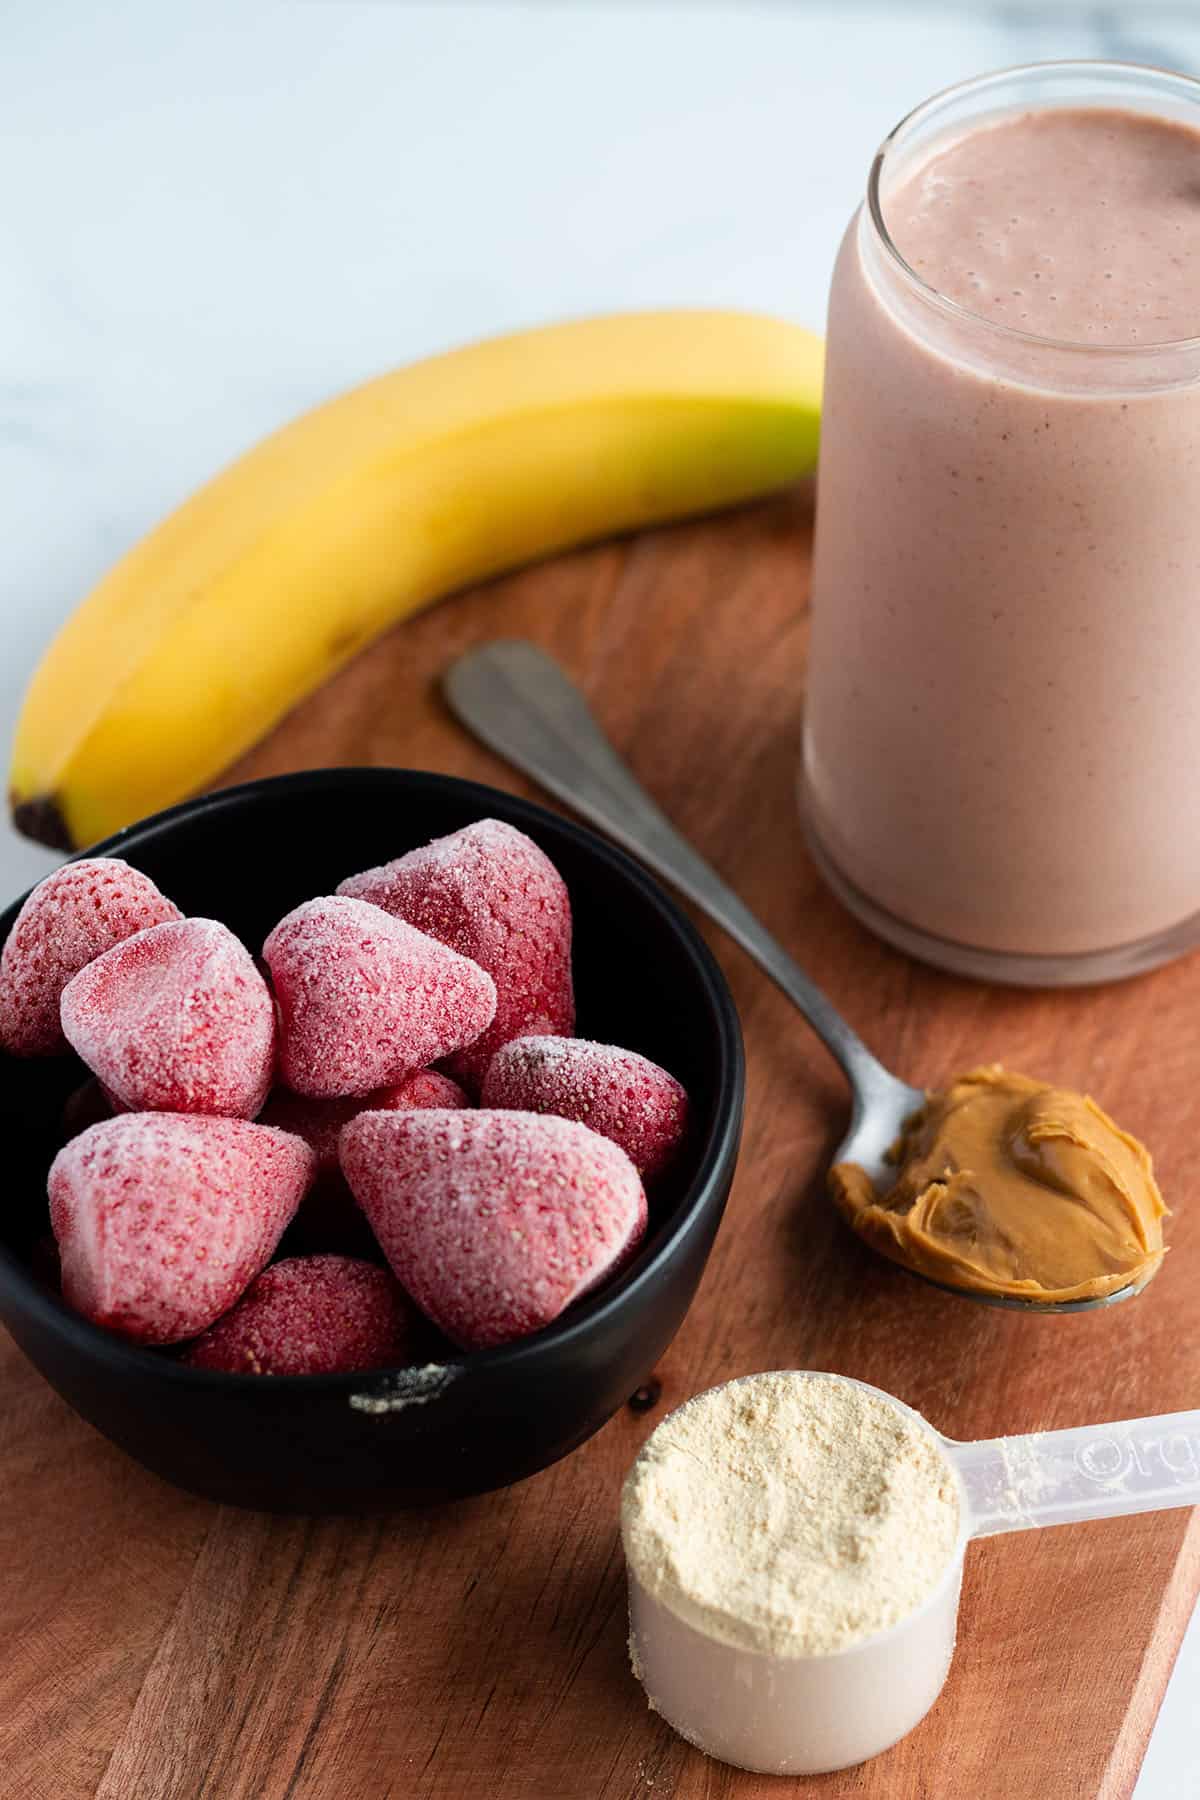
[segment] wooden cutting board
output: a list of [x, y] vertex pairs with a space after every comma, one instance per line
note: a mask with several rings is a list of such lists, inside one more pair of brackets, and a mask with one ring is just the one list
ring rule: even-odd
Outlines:
[[686, 1395], [739, 1372], [809, 1366], [858, 1376], [893, 1391], [955, 1437], [984, 1436], [1192, 1406], [1200, 1402], [1200, 1215], [1188, 1190], [1200, 1127], [1195, 1020], [1200, 1014], [1200, 957], [1124, 986], [1047, 996], [987, 989], [927, 972], [871, 940], [824, 891], [802, 847], [794, 800], [812, 506], [804, 492], [735, 514], [569, 556], [447, 603], [371, 650], [230, 774], [236, 780], [322, 763], [400, 763], [459, 772], [525, 791], [514, 773], [463, 738], [436, 696], [436, 676], [453, 655], [493, 635], [528, 635], [548, 646], [579, 679], [644, 783], [897, 1071], [926, 1084], [990, 1057], [1091, 1090], [1154, 1149], [1174, 1219], [1166, 1268], [1142, 1299], [1106, 1312], [1063, 1319], [1021, 1318], [945, 1297], [875, 1259], [835, 1223], [821, 1189], [821, 1169], [847, 1123], [844, 1083], [794, 1012], [739, 951], [709, 931], [742, 1012], [749, 1056], [748, 1127], [730, 1209], [694, 1309], [657, 1373], [662, 1391], [649, 1410], [627, 1409], [570, 1459], [514, 1490], [445, 1509], [370, 1521], [284, 1520], [218, 1508], [172, 1490], [128, 1461], [65, 1408], [5, 1338], [0, 1354], [0, 1793], [38, 1800], [737, 1800], [811, 1792], [825, 1800], [1115, 1800], [1129, 1792], [1200, 1580], [1200, 1528], [1186, 1511], [990, 1540], [969, 1551], [958, 1656], [942, 1700], [914, 1734], [879, 1760], [839, 1776], [792, 1782], [743, 1775], [690, 1751], [646, 1705], [626, 1666], [623, 1575], [615, 1517], [621, 1477], [653, 1424]]

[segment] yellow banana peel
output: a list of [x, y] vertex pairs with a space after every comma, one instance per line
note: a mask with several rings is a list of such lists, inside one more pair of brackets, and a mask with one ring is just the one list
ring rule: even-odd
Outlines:
[[538, 557], [606, 535], [735, 503], [800, 478], [815, 464], [822, 376], [822, 341], [786, 321], [732, 312], [674, 311], [583, 320], [490, 340], [399, 369], [333, 399], [274, 433], [203, 487], [129, 552], [87, 597], [52, 643], [30, 684], [16, 730], [10, 778], [12, 814], [22, 831], [66, 849], [86, 845], [206, 785], [351, 656], [404, 617], [455, 589]]

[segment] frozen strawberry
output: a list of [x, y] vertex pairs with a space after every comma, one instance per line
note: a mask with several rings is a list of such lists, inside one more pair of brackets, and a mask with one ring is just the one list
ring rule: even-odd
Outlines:
[[338, 1158], [338, 1141], [342, 1127], [363, 1110], [398, 1110], [429, 1106], [456, 1107], [470, 1105], [463, 1091], [452, 1080], [433, 1071], [423, 1071], [367, 1095], [321, 1099], [297, 1095], [282, 1087], [273, 1092], [258, 1122], [296, 1133], [310, 1145], [317, 1157], [317, 1179], [301, 1206], [289, 1237], [289, 1248], [318, 1253], [334, 1252], [354, 1257], [371, 1256], [377, 1249], [375, 1239], [345, 1180]]
[[487, 970], [496, 983], [497, 1005], [494, 1020], [476, 1042], [449, 1060], [449, 1072], [475, 1095], [494, 1052], [509, 1039], [534, 1031], [569, 1035], [575, 1025], [571, 971], [571, 911], [566, 886], [547, 856], [522, 832], [503, 822], [488, 818], [341, 883], [338, 892], [370, 902], [439, 939]]
[[582, 1123], [619, 1144], [647, 1182], [661, 1174], [677, 1153], [686, 1129], [688, 1105], [685, 1089], [671, 1074], [638, 1053], [581, 1039], [533, 1035], [510, 1042], [498, 1052], [486, 1072], [481, 1097], [482, 1106], [556, 1115]]
[[260, 1111], [270, 1086], [275, 1054], [275, 1019], [271, 995], [247, 950], [221, 922], [191, 917], [140, 932], [104, 953], [73, 978], [62, 995], [62, 1023], [67, 1039], [99, 1079], [117, 1109], [205, 1113], [248, 1118]]
[[93, 1321], [137, 1342], [163, 1345], [196, 1336], [229, 1309], [269, 1259], [312, 1178], [315, 1157], [307, 1145], [291, 1135], [241, 1120], [174, 1113], [129, 1113], [91, 1127], [60, 1151], [49, 1172], [50, 1218], [62, 1259], [62, 1291], [67, 1302]]
[[248, 1375], [292, 1375], [352, 1373], [402, 1364], [408, 1359], [415, 1331], [420, 1329], [417, 1312], [389, 1271], [356, 1258], [334, 1255], [289, 1258], [269, 1266], [251, 1284], [237, 1304], [186, 1350], [183, 1361], [192, 1367]]
[[140, 930], [183, 917], [173, 903], [164, 897], [151, 879], [119, 858], [90, 858], [69, 863], [44, 880], [27, 899], [0, 954], [0, 1047], [22, 1057], [64, 1053], [68, 1047], [60, 1023], [60, 998], [68, 982], [93, 959]]
[[286, 1089], [275, 1089], [258, 1118], [260, 1123], [290, 1132], [304, 1139], [314, 1151], [319, 1176], [338, 1171], [337, 1144], [342, 1127], [369, 1103], [362, 1097], [315, 1099], [295, 1094]]
[[426, 1314], [454, 1341], [467, 1349], [502, 1344], [538, 1331], [612, 1272], [640, 1240], [646, 1225], [646, 1202], [640, 1179], [626, 1155], [611, 1141], [572, 1121], [520, 1112], [459, 1110], [360, 1114], [341, 1133], [342, 1169], [398, 1279]]
[[302, 1136], [315, 1152], [320, 1175], [339, 1174], [338, 1141], [342, 1127], [363, 1110], [397, 1110], [464, 1107], [470, 1104], [463, 1090], [445, 1075], [426, 1069], [364, 1096], [350, 1096], [322, 1099], [295, 1094], [286, 1089], [277, 1089], [270, 1097], [259, 1121]]
[[415, 1072], [405, 1080], [379, 1092], [370, 1098], [368, 1104], [372, 1110], [440, 1110], [469, 1108], [472, 1103], [462, 1087], [448, 1076], [432, 1069]]
[[410, 925], [359, 899], [329, 897], [311, 900], [287, 915], [268, 937], [263, 953], [270, 970], [281, 1015], [280, 1074], [293, 1091], [311, 1097], [366, 1095], [381, 1085], [393, 1083], [475, 1040], [494, 1017], [496, 997], [493, 981], [478, 965]]

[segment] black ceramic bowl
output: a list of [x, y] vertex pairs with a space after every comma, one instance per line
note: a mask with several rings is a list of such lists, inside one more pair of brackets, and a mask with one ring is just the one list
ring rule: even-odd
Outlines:
[[[38, 1273], [38, 1245], [48, 1229], [44, 1174], [60, 1140], [61, 1101], [86, 1073], [72, 1057], [36, 1062], [0, 1057], [0, 1101], [10, 1186], [0, 1210], [0, 1316], [31, 1361], [80, 1414], [149, 1469], [204, 1496], [245, 1506], [316, 1512], [417, 1504], [491, 1489], [527, 1477], [570, 1451], [603, 1425], [645, 1379], [677, 1331], [695, 1291], [726, 1203], [739, 1142], [744, 1079], [741, 1033], [726, 982], [700, 936], [662, 889], [625, 853], [563, 818], [491, 788], [432, 773], [366, 769], [319, 771], [254, 783], [174, 808], [96, 847], [144, 869], [185, 912], [224, 919], [255, 951], [278, 918], [304, 898], [332, 891], [341, 878], [485, 816], [499, 816], [542, 845], [567, 881], [574, 912], [578, 1029], [582, 1035], [639, 1049], [682, 1078], [692, 1099], [694, 1130], [671, 1185], [653, 1197], [645, 1244], [621, 1275], [544, 1331], [514, 1346], [472, 1353], [443, 1351], [418, 1371], [349, 1376], [253, 1378], [190, 1370], [167, 1355], [128, 1344], [71, 1312]], [[12, 927], [19, 902], [0, 917], [0, 942]]]

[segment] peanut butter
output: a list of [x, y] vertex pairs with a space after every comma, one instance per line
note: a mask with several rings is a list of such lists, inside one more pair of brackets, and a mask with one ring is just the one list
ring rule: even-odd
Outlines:
[[829, 1173], [833, 1198], [852, 1228], [878, 1252], [940, 1283], [981, 1293], [1048, 1302], [1098, 1297], [1129, 1285], [1144, 1286], [1156, 1272], [1164, 1254], [1161, 1223], [1166, 1211], [1145, 1147], [1118, 1127], [1090, 1098], [990, 1065], [962, 1075], [944, 1092], [930, 1093], [887, 1156], [899, 1169], [893, 1185], [879, 1192], [866, 1171], [853, 1163], [837, 1163]]

